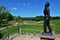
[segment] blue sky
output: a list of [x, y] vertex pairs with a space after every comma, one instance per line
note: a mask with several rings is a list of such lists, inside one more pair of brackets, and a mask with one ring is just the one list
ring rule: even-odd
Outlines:
[[0, 6], [3, 5], [9, 10], [11, 14], [15, 16], [28, 17], [33, 17], [37, 16], [44, 15], [43, 13], [44, 7], [45, 2], [50, 2], [50, 8], [49, 6], [50, 10], [50, 15], [53, 16], [60, 16], [60, 0], [0, 0]]

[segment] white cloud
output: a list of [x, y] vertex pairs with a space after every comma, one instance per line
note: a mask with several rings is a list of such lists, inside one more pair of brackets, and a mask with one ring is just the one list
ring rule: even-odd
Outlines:
[[16, 10], [18, 9], [16, 7], [12, 7], [14, 8], [10, 8], [15, 11]]
[[24, 6], [32, 8], [33, 6], [30, 5], [30, 3], [22, 3]]
[[26, 5], [27, 6], [31, 5], [29, 4], [31, 3], [21, 3], [25, 6]]

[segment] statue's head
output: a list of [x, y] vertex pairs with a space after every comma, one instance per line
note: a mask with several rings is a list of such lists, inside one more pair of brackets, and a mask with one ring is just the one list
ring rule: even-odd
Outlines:
[[47, 1], [45, 4], [45, 7], [49, 7], [50, 5], [49, 1], [48, 3]]

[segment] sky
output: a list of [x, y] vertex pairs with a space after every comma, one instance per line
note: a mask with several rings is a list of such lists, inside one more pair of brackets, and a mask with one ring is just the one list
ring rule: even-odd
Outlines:
[[7, 9], [7, 11], [8, 9], [10, 13], [15, 16], [28, 17], [32, 17], [45, 15], [43, 13], [45, 3], [48, 2], [50, 3], [50, 8], [49, 6], [50, 11], [50, 15], [53, 16], [60, 16], [60, 0], [0, 0], [0, 6], [2, 6], [2, 5], [6, 7]]

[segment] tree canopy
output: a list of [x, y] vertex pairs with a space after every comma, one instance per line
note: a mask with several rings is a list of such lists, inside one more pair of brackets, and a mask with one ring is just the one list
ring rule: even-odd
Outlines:
[[11, 15], [11, 13], [5, 8], [7, 7], [1, 6], [0, 7], [0, 20], [7, 19], [8, 21], [13, 19], [13, 15]]

